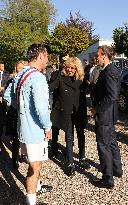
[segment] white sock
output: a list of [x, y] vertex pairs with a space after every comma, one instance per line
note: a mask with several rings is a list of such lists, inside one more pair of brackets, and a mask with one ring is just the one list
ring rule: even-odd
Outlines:
[[35, 205], [36, 203], [36, 193], [32, 194], [27, 194], [27, 195], [26, 198], [27, 196], [26, 201], [27, 205]]
[[37, 192], [41, 189], [41, 182], [39, 178], [37, 185], [36, 193]]

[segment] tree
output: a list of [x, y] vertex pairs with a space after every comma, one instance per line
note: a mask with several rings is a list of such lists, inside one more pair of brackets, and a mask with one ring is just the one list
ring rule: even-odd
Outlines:
[[71, 26], [82, 29], [83, 31], [87, 32], [89, 40], [89, 44], [91, 44], [95, 42], [99, 39], [99, 35], [94, 35], [95, 28], [94, 30], [93, 26], [94, 24], [90, 21], [86, 20], [85, 18], [80, 15], [80, 12], [76, 12], [74, 17], [70, 11], [70, 15], [69, 19], [66, 20], [67, 25], [70, 27], [73, 27]]
[[117, 28], [113, 31], [113, 37], [114, 43], [113, 45], [116, 52], [116, 53], [120, 54], [124, 53], [128, 58], [128, 25], [126, 24], [124, 24], [124, 26]]
[[48, 25], [51, 24], [54, 19], [53, 17], [54, 17], [56, 10], [55, 10], [53, 5], [51, 4], [49, 0], [7, 0], [9, 1], [4, 1], [6, 6], [5, 8], [1, 10], [1, 13], [3, 17], [8, 19], [12, 21], [21, 22], [25, 22], [30, 24], [31, 26], [31, 30], [34, 31], [41, 30], [39, 31], [45, 34], [49, 33], [48, 32]]
[[[0, 59], [7, 65], [9, 64], [10, 66], [9, 67], [13, 66], [13, 64], [18, 60], [16, 59], [23, 58], [24, 56], [24, 49], [25, 51], [33, 40], [35, 41], [35, 39], [34, 35], [31, 31], [29, 24], [22, 22], [13, 22], [13, 26], [10, 22], [6, 21], [3, 21], [1, 25], [0, 34]], [[38, 38], [37, 40], [39, 40]]]
[[76, 13], [76, 17], [73, 17], [72, 13], [70, 11], [70, 17], [63, 24], [62, 22], [57, 24], [54, 29], [51, 33], [47, 41], [47, 44], [50, 45], [50, 49], [52, 53], [60, 55], [60, 57], [68, 54], [72, 55], [73, 54], [75, 55], [81, 52], [87, 48], [90, 45], [96, 41], [99, 37], [99, 35], [93, 35], [94, 30], [93, 27], [93, 23], [83, 18], [79, 13], [79, 12]]
[[[50, 0], [8, 0], [4, 2], [5, 7], [4, 8], [0, 10], [0, 50], [4, 51], [0, 54], [0, 59], [2, 59], [5, 63], [9, 62], [13, 67], [13, 63], [17, 60], [18, 57], [24, 57], [24, 52], [28, 47], [30, 44], [35, 43], [42, 43], [46, 40], [45, 39], [48, 34], [48, 27], [50, 23], [54, 20], [54, 16], [56, 11], [53, 6], [50, 2]], [[10, 57], [10, 62], [9, 59], [9, 55]]]
[[77, 27], [71, 26], [69, 26], [63, 23], [59, 23], [55, 28], [51, 35], [50, 35], [48, 40], [47, 43], [51, 45], [50, 46], [51, 52], [59, 55], [62, 56], [69, 54], [76, 54], [82, 51], [88, 47], [89, 45], [89, 41], [87, 32], [86, 32], [81, 29]]

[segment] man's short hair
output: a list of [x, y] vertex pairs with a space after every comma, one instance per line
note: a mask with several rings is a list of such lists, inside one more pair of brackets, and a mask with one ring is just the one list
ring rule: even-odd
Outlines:
[[35, 59], [37, 59], [37, 57], [38, 57], [40, 53], [45, 53], [47, 51], [46, 46], [45, 46], [42, 44], [32, 44], [28, 49], [27, 53], [28, 59], [29, 62]]
[[113, 60], [115, 57], [115, 52], [112, 46], [104, 45], [100, 46], [97, 48], [100, 49], [98, 48], [102, 49], [103, 53], [102, 51], [102, 55], [107, 55], [109, 59], [113, 61]]

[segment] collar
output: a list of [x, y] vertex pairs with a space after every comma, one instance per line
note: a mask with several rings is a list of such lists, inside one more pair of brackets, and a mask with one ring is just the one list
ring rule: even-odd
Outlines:
[[113, 62], [110, 62], [104, 66], [103, 69], [105, 69], [108, 65], [112, 63]]

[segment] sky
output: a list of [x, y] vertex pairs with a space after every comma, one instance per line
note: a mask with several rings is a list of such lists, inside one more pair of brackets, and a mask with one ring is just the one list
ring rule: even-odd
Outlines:
[[93, 24], [93, 28], [95, 29], [95, 33], [93, 34], [99, 34], [101, 39], [107, 40], [111, 40], [113, 35], [113, 30], [116, 28], [123, 26], [126, 21], [128, 24], [128, 0], [51, 0], [52, 3], [57, 10], [56, 20], [56, 24], [58, 22], [64, 22], [66, 21], [64, 20], [69, 19], [70, 10], [74, 16], [76, 14], [75, 13], [79, 11], [81, 16], [82, 16], [87, 20], [92, 22]]
[[[95, 29], [95, 33], [93, 34], [99, 34], [101, 39], [107, 40], [111, 40], [113, 35], [113, 30], [118, 27], [123, 26], [124, 23], [128, 22], [128, 0], [50, 0], [54, 6], [57, 10], [56, 19], [56, 23], [60, 22], [64, 22], [66, 21], [64, 20], [69, 19], [70, 10], [74, 16], [76, 14], [75, 13], [79, 11], [80, 15], [84, 17], [87, 20], [92, 22], [93, 24], [93, 28]], [[2, 0], [0, 0], [0, 8], [2, 5]]]

